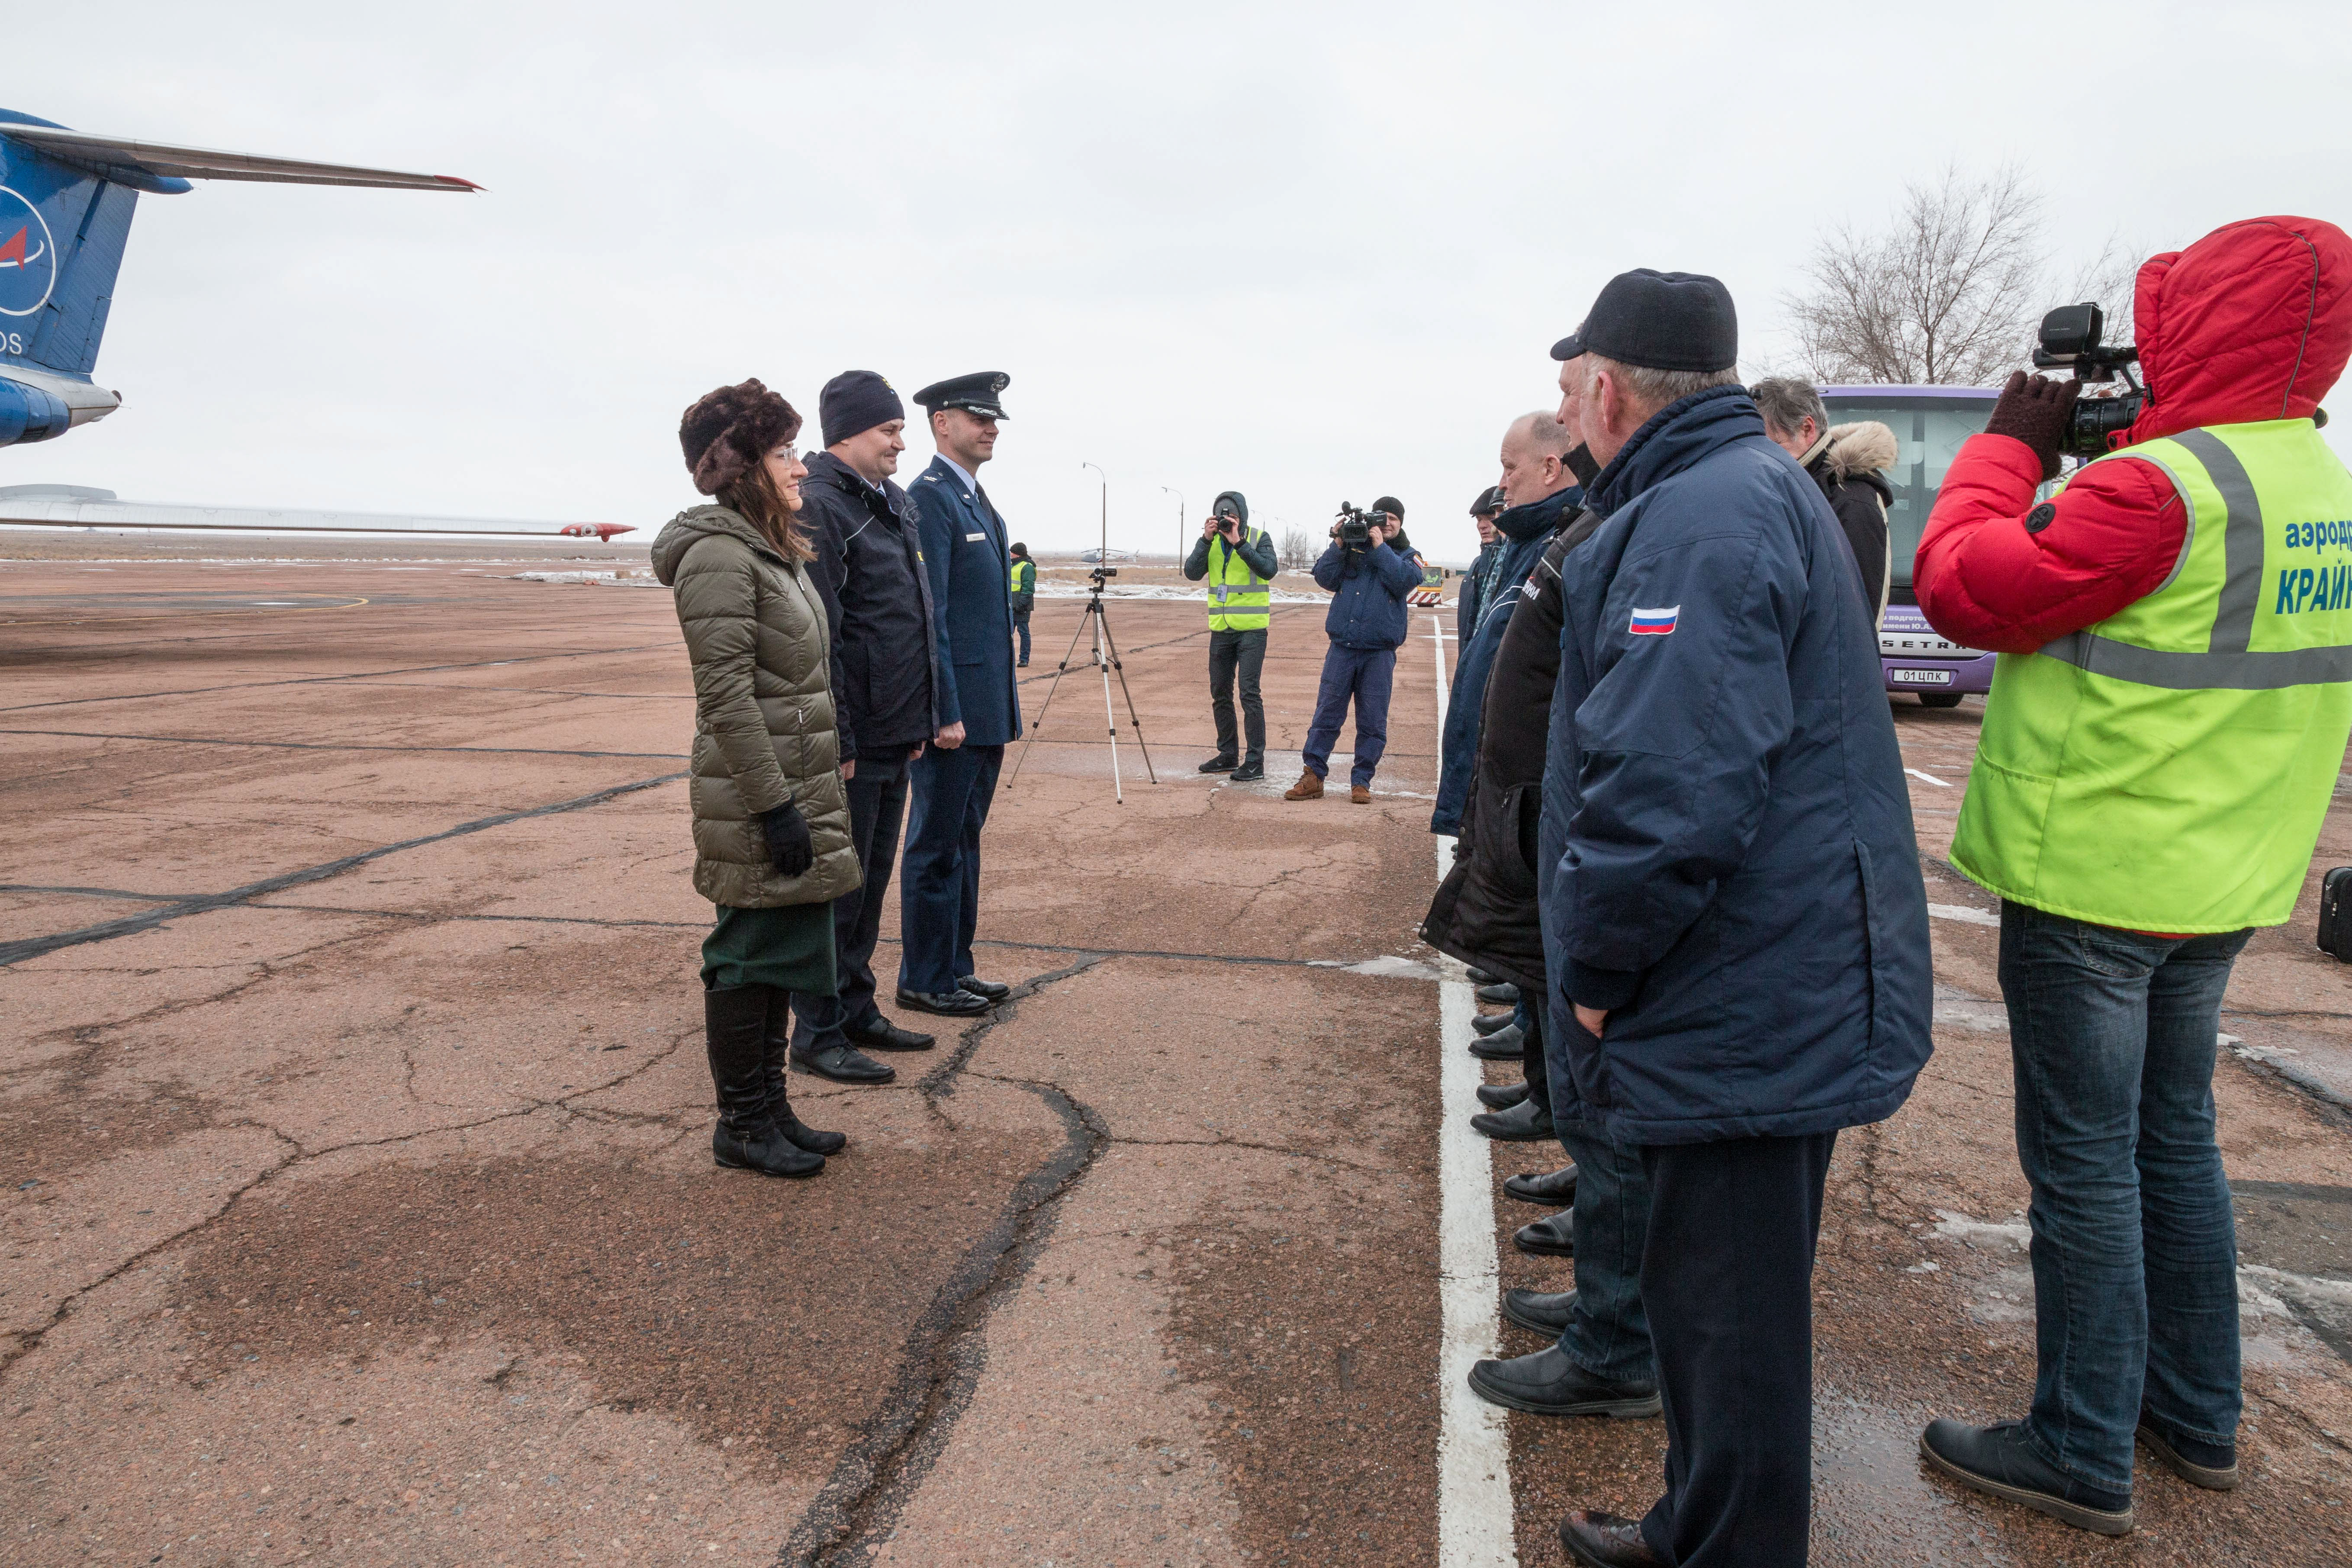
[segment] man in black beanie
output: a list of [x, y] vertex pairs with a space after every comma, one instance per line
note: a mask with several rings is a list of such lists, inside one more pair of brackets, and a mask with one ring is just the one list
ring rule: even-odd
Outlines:
[[794, 997], [793, 1057], [805, 1068], [842, 1082], [885, 1082], [893, 1072], [861, 1051], [929, 1048], [933, 1037], [899, 1028], [879, 1014], [871, 963], [908, 801], [908, 763], [937, 728], [936, 640], [929, 583], [920, 560], [913, 503], [892, 479], [904, 447], [904, 405], [885, 378], [869, 371], [850, 371], [834, 378], [820, 393], [819, 412], [825, 451], [808, 457], [802, 512], [817, 552], [811, 575], [824, 604], [831, 637], [831, 676], [854, 845], [863, 874], [862, 886], [835, 901], [835, 923], [840, 992], [837, 998]]

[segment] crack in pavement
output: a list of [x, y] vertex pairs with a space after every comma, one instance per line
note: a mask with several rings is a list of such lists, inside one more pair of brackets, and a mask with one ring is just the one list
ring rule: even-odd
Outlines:
[[578, 810], [636, 792], [673, 783], [688, 776], [679, 772], [618, 785], [572, 799], [475, 819], [439, 832], [379, 847], [318, 865], [269, 878], [220, 893], [192, 896], [151, 911], [72, 931], [0, 943], [0, 968], [66, 948], [145, 931], [173, 920], [249, 903], [252, 900], [293, 887], [325, 879], [386, 856], [529, 819]]
[[585, 649], [511, 657], [499, 659], [407, 667], [343, 675], [311, 677], [253, 682], [234, 682], [207, 687], [51, 700], [0, 707], [0, 712], [16, 712], [101, 702], [131, 701], [227, 691], [257, 690], [281, 687], [373, 679], [396, 675], [486, 668], [588, 657], [604, 657], [677, 647], [674, 641], [615, 648]]
[[[778, 1554], [793, 1568], [821, 1568], [869, 1559], [875, 1547], [895, 1529], [899, 1514], [943, 1451], [986, 1363], [985, 1326], [997, 1303], [1017, 1286], [1053, 1232], [1062, 1199], [1081, 1181], [1111, 1137], [1098, 1114], [1055, 1085], [1023, 1082], [1062, 1121], [1066, 1141], [1055, 1154], [1017, 1185], [992, 1226], [961, 1259], [909, 1334], [907, 1363], [877, 1410], [839, 1459]], [[1017, 1015], [1020, 1001], [1107, 962], [1104, 954], [1082, 952], [1073, 963], [1026, 981], [985, 1018], [966, 1031], [953, 1052], [916, 1086], [928, 1101], [954, 1096], [956, 1081], [985, 1037]]]

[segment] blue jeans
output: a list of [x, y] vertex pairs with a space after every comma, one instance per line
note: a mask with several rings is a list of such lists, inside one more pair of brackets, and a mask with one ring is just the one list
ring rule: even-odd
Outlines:
[[1350, 784], [1369, 786], [1384, 750], [1395, 656], [1394, 647], [1365, 649], [1346, 647], [1335, 642], [1329, 646], [1322, 668], [1316, 706], [1302, 754], [1305, 766], [1319, 779], [1327, 776], [1329, 756], [1352, 700], [1355, 712], [1355, 736]]
[[1032, 647], [1030, 626], [1031, 610], [1014, 609], [1012, 615], [1017, 644], [1017, 664], [1025, 666], [1030, 661]]
[[2011, 1022], [2020, 1163], [2033, 1193], [2029, 1211], [2037, 1316], [2037, 1381], [2025, 1434], [2053, 1463], [2092, 1488], [2130, 1492], [2135, 1428], [2143, 1407], [2168, 1432], [2212, 1445], [2234, 1445], [2242, 1402], [2234, 1230], [2229, 1190], [2215, 1142], [2212, 1087], [2220, 1001], [2249, 931], [2174, 938], [2137, 934], [2003, 902], [1998, 969]]
[[1640, 1283], [1650, 1213], [1650, 1185], [1638, 1148], [1615, 1145], [1591, 1125], [1575, 1121], [1557, 1123], [1558, 1137], [1579, 1171], [1573, 1214], [1575, 1299], [1570, 1321], [1558, 1343], [1563, 1354], [1595, 1375], [1617, 1384], [1654, 1382], [1657, 1372]]

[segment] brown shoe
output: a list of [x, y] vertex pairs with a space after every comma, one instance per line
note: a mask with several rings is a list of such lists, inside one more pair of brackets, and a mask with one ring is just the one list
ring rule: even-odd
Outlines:
[[1559, 1539], [1569, 1561], [1584, 1568], [1666, 1568], [1665, 1561], [1649, 1547], [1641, 1534], [1639, 1521], [1623, 1519], [1597, 1510], [1570, 1511], [1559, 1527]]
[[1286, 792], [1283, 798], [1288, 801], [1296, 801], [1320, 798], [1324, 792], [1324, 780], [1310, 770], [1303, 771], [1297, 783]]
[[1352, 804], [1370, 804], [1371, 800], [1371, 793], [1367, 785], [1361, 784], [1351, 785], [1350, 797]]

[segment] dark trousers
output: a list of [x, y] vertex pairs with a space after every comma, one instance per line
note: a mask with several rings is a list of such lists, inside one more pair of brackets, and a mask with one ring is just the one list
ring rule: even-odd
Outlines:
[[2028, 1212], [2037, 1329], [2037, 1379], [2024, 1435], [2060, 1469], [2102, 1490], [2132, 1490], [2134, 1435], [2143, 1405], [2163, 1429], [2215, 1446], [2234, 1445], [2241, 1411], [2241, 1348], [2232, 1206], [2215, 1134], [2212, 1087], [2220, 1003], [2248, 931], [2169, 939], [2108, 928], [2004, 902], [1998, 971], [2011, 1021], [2017, 1151], [2032, 1194]]
[[1017, 645], [1017, 665], [1026, 666], [1030, 661], [1032, 647], [1030, 626], [1031, 611], [1026, 609], [1013, 609], [1012, 615]]
[[1570, 1319], [1558, 1344], [1562, 1352], [1585, 1369], [1613, 1383], [1651, 1383], [1658, 1377], [1649, 1320], [1644, 1309], [1642, 1279], [1652, 1205], [1651, 1184], [1639, 1148], [1613, 1143], [1597, 1125], [1582, 1121], [1566, 1054], [1565, 1030], [1580, 1028], [1569, 1015], [1551, 1013], [1545, 1046], [1545, 1093], [1556, 1083], [1566, 1091], [1552, 1098], [1557, 1137], [1580, 1171], [1573, 1211], [1575, 1292]]
[[1826, 1175], [1836, 1135], [1824, 1133], [1641, 1148], [1652, 1197], [1639, 1287], [1654, 1345], [1667, 1437], [1664, 1494], [1641, 1523], [1647, 1544], [1677, 1568], [1777, 1568], [1807, 1561], [1811, 1485], [1811, 1277]]
[[971, 951], [976, 927], [981, 838], [1003, 762], [1004, 747], [966, 744], [950, 750], [930, 745], [910, 764], [911, 803], [902, 877], [900, 986], [914, 993], [944, 994], [956, 991], [961, 977], [976, 973]]
[[1396, 655], [1394, 647], [1370, 649], [1349, 648], [1335, 642], [1329, 646], [1322, 668], [1316, 707], [1303, 752], [1304, 765], [1319, 779], [1327, 776], [1330, 752], [1353, 700], [1355, 730], [1351, 784], [1369, 785], [1384, 750], [1388, 711]]
[[860, 759], [852, 778], [845, 784], [853, 845], [862, 872], [861, 886], [832, 902], [839, 991], [837, 997], [793, 994], [793, 1046], [797, 1051], [811, 1053], [845, 1043], [844, 1028], [867, 1029], [879, 1021], [871, 961], [877, 946], [885, 899], [892, 876], [908, 790], [908, 763], [901, 758], [891, 760]]
[[[1219, 757], [1239, 757], [1249, 763], [1262, 763], [1265, 746], [1265, 722], [1261, 689], [1261, 675], [1267, 640], [1266, 628], [1244, 631], [1211, 631], [1209, 651], [1210, 689]], [[1236, 674], [1238, 678], [1242, 724], [1248, 746], [1245, 755], [1236, 751], [1238, 739], [1234, 702]]]
[[1523, 1076], [1528, 1087], [1530, 1100], [1549, 1107], [1549, 1075], [1545, 1054], [1546, 1049], [1541, 1021], [1542, 1005], [1528, 1000], [1528, 994], [1523, 987], [1523, 994], [1514, 1012], [1514, 1022], [1521, 1029], [1523, 1037]]

